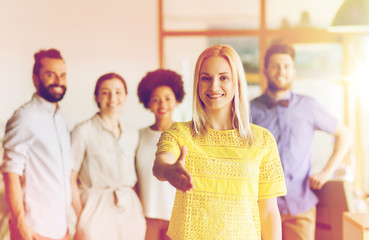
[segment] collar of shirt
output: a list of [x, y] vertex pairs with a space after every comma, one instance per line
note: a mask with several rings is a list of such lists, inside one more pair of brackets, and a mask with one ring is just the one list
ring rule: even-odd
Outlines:
[[[93, 115], [92, 121], [98, 126], [102, 129], [103, 129], [108, 132], [111, 133], [113, 133], [108, 129], [106, 128], [104, 124], [102, 119], [101, 118], [97, 112], [94, 117]], [[122, 135], [126, 132], [126, 128], [124, 124], [119, 120], [120, 130], [121, 128], [121, 134], [119, 139], [120, 139]]]
[[34, 93], [33, 98], [34, 101], [38, 104], [45, 110], [52, 115], [57, 114], [55, 113], [59, 112], [59, 107], [54, 104], [53, 103], [46, 100], [36, 93]]
[[266, 106], [268, 102], [268, 101], [272, 101], [276, 102], [280, 101], [284, 101], [286, 100], [290, 102], [292, 98], [292, 92], [290, 91], [281, 99], [277, 99], [273, 98], [266, 93], [264, 93], [263, 98], [264, 101], [263, 101]]

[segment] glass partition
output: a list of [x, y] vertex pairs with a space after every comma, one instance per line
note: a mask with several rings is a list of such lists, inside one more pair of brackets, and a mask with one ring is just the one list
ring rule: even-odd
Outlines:
[[234, 48], [239, 54], [246, 72], [248, 83], [257, 83], [258, 81], [254, 75], [259, 73], [259, 42], [257, 37], [247, 36], [238, 37], [236, 36], [228, 37], [198, 36], [195, 37], [167, 37], [164, 42], [165, 47], [164, 51], [165, 67], [174, 69], [183, 73], [186, 75], [193, 72], [196, 60], [200, 53], [206, 48], [213, 45], [225, 44]]
[[293, 28], [324, 28], [329, 27], [334, 17], [336, 12], [343, 2], [343, 0], [311, 0], [307, 1], [297, 0], [266, 0], [266, 24], [268, 29]]
[[298, 78], [302, 78], [309, 79], [312, 81], [336, 81], [341, 80], [342, 73], [343, 55], [343, 51], [341, 43], [310, 43], [308, 44], [293, 44], [296, 51], [296, 55], [295, 64]]
[[232, 46], [239, 54], [246, 72], [246, 78], [249, 85], [255, 84], [256, 93], [260, 93], [258, 82], [259, 82], [259, 70], [258, 66], [259, 58], [259, 43], [257, 37], [221, 37], [199, 36], [194, 37], [166, 37], [164, 43], [164, 60], [165, 58], [164, 67], [175, 71], [182, 75], [186, 94], [183, 103], [178, 107], [178, 111], [174, 113], [176, 120], [185, 121], [190, 120], [192, 115], [192, 102], [193, 78], [194, 70], [197, 58], [204, 49], [210, 46], [220, 44], [226, 44]]
[[188, 0], [184, 1], [172, 0], [163, 0], [163, 10], [164, 30], [199, 30], [222, 29], [255, 29], [259, 28], [260, 16], [260, 1], [230, 0], [225, 1], [223, 0]]

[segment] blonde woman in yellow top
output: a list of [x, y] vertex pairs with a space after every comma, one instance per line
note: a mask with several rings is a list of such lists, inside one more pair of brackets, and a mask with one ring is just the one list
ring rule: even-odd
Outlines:
[[249, 124], [249, 112], [246, 81], [241, 61], [238, 55], [234, 49], [225, 45], [219, 45], [205, 49], [198, 58], [195, 68], [193, 100], [193, 120], [186, 123], [174, 123], [170, 129], [164, 132], [159, 140], [153, 170], [154, 175], [160, 180], [170, 182], [177, 190], [168, 232], [169, 237], [174, 240], [181, 239], [246, 239], [281, 240], [281, 222], [276, 197], [287, 194], [281, 165], [275, 140], [269, 131], [256, 125]]

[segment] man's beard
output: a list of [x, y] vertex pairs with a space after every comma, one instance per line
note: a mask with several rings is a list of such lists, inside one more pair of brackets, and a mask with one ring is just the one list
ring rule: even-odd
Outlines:
[[267, 75], [267, 79], [268, 89], [273, 92], [283, 91], [290, 90], [292, 85], [292, 82], [286, 83], [288, 84], [280, 85], [270, 80], [268, 76]]
[[283, 91], [291, 89], [291, 83], [283, 85], [284, 86], [279, 86], [276, 84], [269, 82], [268, 83], [268, 89], [272, 91], [272, 92]]
[[[53, 85], [46, 86], [41, 83], [40, 82], [40, 86], [39, 91], [41, 96], [48, 101], [54, 103], [59, 101], [62, 100], [64, 96], [66, 91], [66, 87], [61, 85], [55, 84], [51, 84]], [[53, 93], [52, 90], [53, 87], [61, 87], [63, 90], [63, 92], [59, 94], [60, 93]]]

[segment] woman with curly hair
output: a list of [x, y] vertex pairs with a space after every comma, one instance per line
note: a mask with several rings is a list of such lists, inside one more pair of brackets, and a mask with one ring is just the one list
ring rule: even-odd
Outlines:
[[153, 125], [144, 128], [139, 131], [139, 144], [136, 156], [136, 166], [138, 178], [138, 191], [144, 210], [147, 225], [146, 240], [162, 240], [169, 239], [166, 234], [174, 201], [175, 193], [175, 188], [167, 182], [161, 182], [154, 177], [152, 173], [153, 162], [155, 158], [156, 145], [162, 132], [168, 129], [173, 124], [172, 113], [176, 106], [183, 100], [184, 96], [183, 82], [181, 76], [174, 71], [161, 69], [147, 73], [140, 82], [138, 88], [138, 96], [141, 103], [155, 115], [155, 121]]

